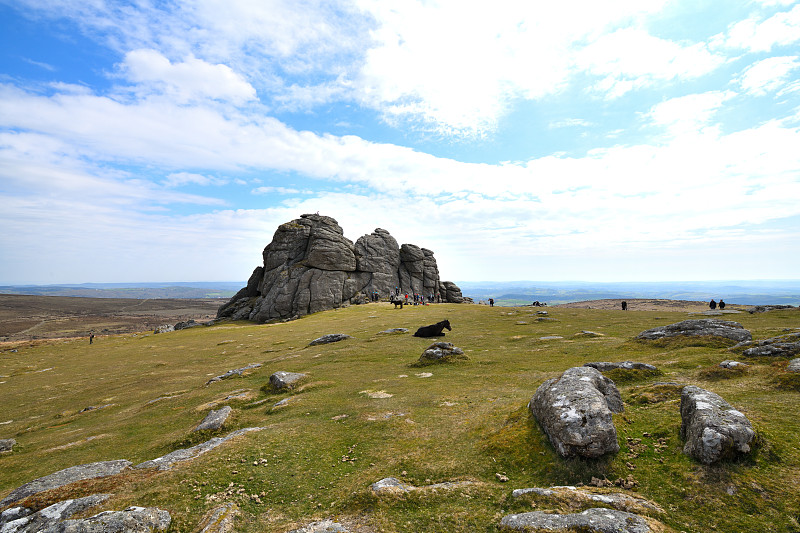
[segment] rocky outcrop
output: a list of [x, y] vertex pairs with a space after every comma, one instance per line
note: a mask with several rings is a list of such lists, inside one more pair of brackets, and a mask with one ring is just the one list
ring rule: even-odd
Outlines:
[[766, 306], [754, 306], [747, 309], [750, 314], [766, 312], [774, 310], [789, 309], [795, 307], [791, 305], [768, 305]]
[[645, 533], [665, 531], [663, 524], [652, 519], [627, 512], [603, 508], [592, 508], [580, 513], [564, 514], [557, 514], [538, 511], [509, 515], [503, 518], [500, 524], [501, 530], [532, 531], [578, 531], [588, 533]]
[[800, 372], [800, 358], [796, 358], [791, 360], [788, 364], [786, 368], [786, 371], [791, 372]]
[[274, 372], [270, 377], [270, 387], [275, 390], [288, 390], [292, 389], [307, 377], [307, 374], [301, 373], [282, 371]]
[[654, 366], [649, 364], [629, 361], [625, 361], [621, 362], [592, 362], [586, 363], [582, 366], [595, 368], [601, 372], [604, 372], [615, 369], [640, 370], [656, 371], [658, 369]]
[[800, 332], [797, 332], [753, 342], [743, 342], [733, 347], [732, 350], [743, 349], [742, 354], [749, 357], [758, 357], [762, 356], [777, 357], [791, 357], [800, 353]]
[[247, 319], [261, 323], [277, 319], [283, 319], [336, 308], [352, 303], [368, 302], [373, 292], [385, 298], [397, 288], [403, 293], [439, 296], [444, 301], [460, 297], [460, 290], [454, 285], [444, 288], [440, 282], [438, 268], [432, 251], [410, 244], [399, 245], [387, 230], [378, 228], [372, 234], [363, 236], [354, 244], [344, 236], [341, 228], [333, 218], [316, 214], [305, 214], [300, 218], [281, 225], [263, 252], [263, 265], [255, 269], [246, 286], [218, 310], [218, 318]]
[[547, 488], [536, 487], [532, 488], [517, 489], [512, 492], [512, 498], [535, 497], [546, 499], [554, 503], [565, 503], [567, 507], [588, 506], [599, 504], [623, 511], [640, 514], [651, 513], [661, 513], [665, 512], [660, 506], [638, 495], [612, 491], [596, 492], [583, 487], [565, 486], [555, 486]]
[[236, 369], [230, 370], [221, 375], [212, 378], [206, 382], [206, 385], [230, 378], [234, 376], [242, 376], [249, 372], [248, 371], [259, 368], [263, 365], [259, 363], [252, 363], [246, 366]]
[[15, 439], [0, 439], [0, 453], [5, 452], [10, 452], [17, 443]]
[[457, 359], [464, 360], [470, 359], [464, 353], [462, 349], [448, 342], [435, 342], [428, 347], [421, 355], [416, 364], [423, 366], [427, 364], [449, 362]]
[[218, 430], [224, 425], [232, 410], [230, 406], [225, 406], [218, 410], [211, 410], [201, 423], [193, 430], [194, 432], [206, 430]]
[[745, 415], [734, 408], [718, 395], [712, 392], [690, 385], [682, 389], [680, 410], [682, 422], [680, 432], [681, 438], [685, 440], [684, 452], [704, 464], [710, 464], [725, 459], [732, 459], [750, 452], [750, 443], [755, 435], [750, 422]]
[[123, 511], [108, 511], [83, 519], [70, 519], [70, 518], [96, 506], [109, 498], [109, 494], [97, 494], [77, 499], [72, 499], [58, 502], [32, 514], [29, 509], [19, 508], [10, 509], [0, 514], [0, 530], [4, 533], [60, 533], [69, 532], [138, 533], [166, 531], [172, 521], [168, 511], [154, 508], [130, 507]]
[[170, 470], [175, 464], [195, 459], [197, 457], [208, 452], [230, 440], [252, 431], [260, 431], [266, 428], [261, 427], [252, 427], [238, 430], [231, 433], [225, 437], [216, 437], [190, 448], [176, 450], [156, 459], [146, 461], [135, 466], [135, 468], [140, 469], [155, 468], [161, 471]]
[[34, 480], [21, 486], [13, 491], [0, 502], [0, 508], [13, 504], [35, 494], [60, 487], [78, 481], [93, 479], [116, 475], [132, 464], [126, 460], [113, 460], [93, 463], [71, 467]]
[[652, 329], [641, 332], [636, 338], [642, 340], [655, 340], [672, 337], [685, 336], [689, 337], [702, 336], [718, 337], [739, 342], [750, 340], [752, 336], [750, 332], [737, 322], [714, 319], [692, 319], [669, 325], [657, 327]]
[[353, 337], [345, 334], [337, 333], [339, 334], [328, 334], [313, 340], [309, 344], [309, 346], [315, 346], [324, 344], [328, 344], [342, 341]]
[[289, 531], [288, 533], [348, 533], [348, 530], [341, 524], [328, 519], [320, 521], [317, 521], [300, 528]]
[[388, 477], [380, 480], [372, 484], [370, 488], [375, 495], [397, 495], [407, 493], [414, 491], [449, 490], [474, 485], [476, 482], [470, 481], [444, 482], [418, 487], [408, 484], [402, 482], [396, 478], [392, 477]]
[[620, 395], [613, 381], [605, 377], [596, 369], [589, 367], [573, 367], [564, 372], [561, 377], [548, 380], [538, 388], [528, 406], [558, 453], [563, 457], [583, 456], [592, 458], [619, 451], [616, 431], [611, 414], [623, 412], [623, 406]]

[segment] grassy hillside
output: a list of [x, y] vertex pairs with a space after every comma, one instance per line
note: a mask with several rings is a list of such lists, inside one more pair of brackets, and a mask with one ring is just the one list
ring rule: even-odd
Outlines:
[[[236, 501], [241, 509], [237, 532], [287, 531], [318, 518], [342, 519], [361, 531], [496, 531], [501, 517], [514, 511], [557, 509], [556, 504], [511, 500], [511, 489], [589, 483], [592, 478], [634, 478], [635, 492], [658, 503], [666, 512], [655, 517], [678, 531], [798, 531], [800, 511], [799, 391], [779, 389], [774, 379], [783, 370], [772, 360], [757, 361], [747, 372], [721, 372], [715, 365], [732, 356], [721, 343], [640, 344], [631, 339], [643, 329], [687, 319], [686, 311], [629, 311], [549, 308], [550, 321], [536, 321], [536, 309], [457, 305], [393, 308], [388, 304], [370, 304], [312, 315], [293, 322], [270, 325], [231, 323], [158, 335], [145, 334], [98, 337], [91, 346], [85, 339], [6, 345], [0, 353], [0, 437], [17, 439], [13, 453], [0, 455], [0, 498], [27, 481], [76, 464], [123, 458], [138, 463], [240, 428], [257, 426], [269, 428], [243, 436], [171, 471], [131, 473], [69, 489], [70, 496], [101, 491], [115, 494], [103, 507], [118, 510], [130, 505], [159, 506], [173, 514], [172, 531], [192, 531], [206, 512], [221, 501]], [[583, 362], [629, 360], [656, 364], [662, 376], [614, 375], [625, 402], [625, 413], [615, 416], [621, 451], [602, 460], [560, 459], [525, 407], [541, 382]], [[692, 383], [718, 393], [750, 418], [758, 434], [758, 446], [751, 459], [721, 466], [704, 467], [681, 453], [678, 388], [652, 386], [657, 381]], [[389, 328], [415, 328], [447, 318], [454, 326], [445, 339], [464, 349], [471, 359], [441, 366], [411, 367], [431, 340], [378, 333]], [[415, 485], [464, 480], [477, 482], [465, 488], [388, 498], [372, 496], [368, 485], [389, 475]], [[758, 338], [766, 338], [800, 326], [799, 310], [725, 316], [740, 322]], [[262, 389], [274, 371], [308, 372], [309, 380], [295, 393], [273, 394]], [[199, 435], [191, 432], [213, 405], [231, 405], [235, 413], [222, 431]], [[204, 386], [209, 378], [254, 362], [264, 365], [251, 374]], [[310, 341], [327, 333], [345, 333], [355, 337], [335, 344], [307, 347]], [[597, 338], [576, 335], [584, 329], [603, 334]], [[290, 400], [284, 408], [271, 407], [284, 397]], [[497, 480], [498, 472], [510, 478], [506, 484]]]

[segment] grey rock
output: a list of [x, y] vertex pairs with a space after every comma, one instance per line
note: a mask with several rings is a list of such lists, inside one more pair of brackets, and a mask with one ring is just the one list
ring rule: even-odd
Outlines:
[[800, 358], [796, 358], [791, 360], [788, 364], [786, 368], [787, 371], [792, 372], [800, 372]]
[[657, 327], [640, 333], [636, 339], [651, 340], [680, 336], [712, 336], [730, 339], [739, 342], [749, 340], [753, 337], [750, 332], [737, 322], [714, 319], [692, 319], [669, 325]]
[[509, 515], [502, 519], [500, 525], [502, 529], [524, 531], [580, 531], [584, 533], [649, 533], [653, 531], [648, 520], [638, 515], [622, 511], [603, 508], [592, 508], [580, 513], [568, 514], [554, 514], [538, 511]]
[[228, 371], [221, 375], [212, 378], [206, 382], [206, 385], [230, 378], [234, 376], [240, 376], [244, 375], [247, 371], [262, 367], [262, 363], [252, 363], [244, 367]]
[[260, 322], [298, 317], [311, 313], [369, 301], [374, 291], [384, 298], [398, 286], [403, 293], [441, 294], [438, 270], [432, 251], [409, 244], [400, 245], [387, 231], [378, 227], [372, 234], [362, 236], [354, 244], [343, 236], [343, 232], [335, 219], [317, 214], [306, 214], [297, 219], [281, 225], [263, 252], [263, 265], [254, 270], [246, 286], [218, 310], [218, 318], [245, 319]]
[[719, 362], [719, 367], [726, 368], [726, 369], [745, 368], [749, 366], [747, 364], [732, 360], [726, 360], [720, 363]]
[[12, 451], [13, 445], [14, 447], [17, 443], [18, 442], [14, 439], [0, 439], [0, 452], [8, 452]]
[[392, 328], [380, 332], [378, 333], [385, 334], [398, 334], [407, 333], [409, 330], [406, 328]]
[[317, 521], [298, 529], [292, 530], [287, 533], [350, 533], [342, 524], [329, 520]]
[[270, 384], [273, 389], [280, 390], [286, 390], [294, 388], [301, 381], [307, 377], [307, 374], [303, 373], [280, 371], [273, 373], [270, 377]]
[[754, 306], [747, 309], [750, 314], [766, 312], [774, 310], [787, 309], [795, 308], [791, 305], [768, 305], [766, 306]]
[[259, 431], [267, 428], [259, 427], [251, 427], [238, 430], [231, 433], [225, 437], [216, 437], [190, 448], [176, 450], [156, 459], [143, 462], [134, 467], [138, 469], [155, 468], [162, 471], [170, 470], [174, 464], [192, 460], [199, 456], [208, 452], [234, 438], [252, 431]]
[[791, 357], [800, 353], [800, 332], [797, 332], [752, 342], [746, 347], [742, 345], [745, 349], [742, 351], [743, 355], [750, 357], [758, 357], [762, 356], [777, 357]]
[[202, 323], [199, 323], [192, 319], [176, 323], [173, 327], [175, 331], [196, 327], [203, 325]]
[[175, 329], [173, 325], [169, 324], [164, 324], [166, 325], [161, 325], [155, 328], [155, 329], [153, 333], [156, 334], [171, 332], [175, 331]]
[[97, 494], [86, 497], [62, 501], [49, 506], [35, 513], [31, 513], [30, 509], [18, 508], [10, 509], [9, 511], [23, 510], [22, 514], [18, 512], [8, 513], [4, 512], [0, 519], [0, 530], [4, 533], [27, 533], [65, 531], [60, 523], [68, 518], [98, 505], [109, 498], [111, 494]]
[[621, 362], [592, 362], [586, 363], [582, 366], [591, 367], [603, 372], [619, 368], [631, 370], [632, 369], [654, 371], [658, 369], [652, 365], [644, 363], [628, 361]]
[[224, 425], [232, 410], [230, 406], [225, 406], [217, 410], [211, 410], [207, 416], [204, 419], [193, 431], [212, 430], [218, 430]]
[[238, 509], [237, 505], [231, 502], [227, 502], [210, 510], [203, 518], [198, 526], [199, 533], [227, 533], [233, 531], [235, 518], [238, 513]]
[[455, 346], [451, 343], [447, 342], [435, 342], [428, 347], [421, 355], [418, 362], [442, 362], [454, 359], [455, 358], [466, 358], [462, 349]]
[[710, 464], [726, 459], [732, 459], [750, 452], [750, 444], [755, 435], [750, 422], [744, 414], [735, 409], [717, 394], [689, 384], [682, 389], [680, 410], [682, 422], [680, 432], [681, 438], [685, 441], [684, 452], [704, 464]]
[[167, 530], [171, 522], [171, 517], [168, 511], [155, 508], [130, 507], [123, 511], [107, 511], [83, 520], [65, 520], [52, 529], [42, 530], [47, 533], [70, 533], [74, 532], [89, 533], [148, 533]]
[[13, 491], [0, 502], [0, 508], [13, 504], [35, 494], [63, 486], [78, 481], [106, 477], [118, 474], [133, 463], [126, 460], [113, 460], [74, 466], [34, 480], [21, 486]]
[[388, 477], [373, 483], [370, 487], [374, 494], [379, 495], [394, 495], [406, 493], [414, 491], [426, 491], [449, 490], [476, 484], [472, 481], [445, 482], [417, 487], [409, 484], [405, 484], [396, 478], [392, 477]]
[[618, 510], [635, 513], [645, 513], [652, 512], [663, 513], [664, 511], [660, 506], [638, 495], [621, 492], [595, 492], [589, 489], [570, 486], [556, 486], [547, 488], [531, 488], [517, 489], [512, 492], [512, 497], [519, 498], [529, 494], [554, 499], [564, 499], [573, 504], [591, 504], [598, 503]]
[[528, 406], [558, 453], [564, 458], [573, 456], [596, 457], [619, 451], [616, 432], [611, 414], [623, 412], [623, 406], [619, 392], [613, 381], [605, 377], [596, 369], [589, 367], [575, 367], [567, 370], [558, 378], [554, 378], [545, 382], [537, 389]]
[[[21, 507], [11, 507], [0, 513], [0, 531], [3, 531], [5, 524], [27, 517], [34, 513], [32, 509]], [[24, 522], [18, 522], [21, 524], [28, 522]]]
[[351, 336], [344, 334], [339, 333], [337, 334], [328, 334], [313, 340], [309, 344], [309, 346], [313, 346], [338, 342], [348, 339], [352, 338]]
[[454, 283], [450, 281], [445, 281], [441, 283], [441, 287], [442, 301], [448, 303], [465, 303], [465, 298], [463, 297], [461, 289]]

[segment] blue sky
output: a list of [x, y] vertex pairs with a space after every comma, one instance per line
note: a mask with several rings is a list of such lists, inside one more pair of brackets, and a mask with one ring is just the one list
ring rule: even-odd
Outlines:
[[632, 281], [799, 278], [800, 244], [800, 2], [792, 0], [643, 0], [534, 2], [415, 1], [197, 0], [188, 1], [0, 0], [0, 283], [47, 283], [246, 280], [279, 224], [314, 211], [336, 218], [351, 241], [381, 226], [398, 239], [434, 250], [443, 279]]

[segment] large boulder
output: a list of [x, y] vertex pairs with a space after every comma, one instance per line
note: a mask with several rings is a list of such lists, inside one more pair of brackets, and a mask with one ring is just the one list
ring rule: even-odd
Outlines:
[[619, 451], [616, 431], [612, 418], [612, 413], [621, 413], [624, 409], [619, 392], [613, 381], [605, 377], [596, 369], [589, 367], [575, 367], [567, 370], [560, 377], [548, 380], [539, 387], [530, 401], [528, 407], [549, 438], [556, 451], [563, 457], [581, 456], [593, 458]]
[[504, 531], [512, 530], [529, 532], [534, 531], [573, 531], [585, 533], [653, 533], [665, 530], [663, 524], [653, 519], [622, 511], [604, 508], [592, 508], [580, 513], [559, 514], [536, 511], [505, 516], [501, 521], [500, 528]]
[[404, 293], [432, 294], [442, 296], [442, 301], [450, 301], [442, 294], [436, 262], [431, 251], [411, 244], [399, 245], [386, 229], [377, 228], [372, 234], [362, 236], [354, 244], [343, 236], [343, 232], [334, 218], [315, 214], [305, 214], [300, 218], [281, 225], [263, 252], [263, 265], [254, 270], [246, 286], [218, 310], [218, 318], [245, 319], [260, 322], [297, 317], [316, 312], [368, 301], [373, 292], [385, 297], [398, 288]]
[[691, 385], [683, 388], [681, 395], [681, 404], [680, 408], [682, 422], [680, 432], [681, 438], [685, 440], [684, 452], [704, 464], [710, 464], [725, 459], [732, 459], [750, 452], [750, 444], [755, 435], [750, 422], [744, 414], [735, 409], [717, 394]]
[[441, 296], [443, 302], [452, 303], [463, 303], [465, 299], [462, 294], [461, 290], [456, 284], [451, 281], [445, 281], [441, 283]]
[[752, 336], [750, 332], [737, 322], [714, 319], [692, 319], [668, 325], [654, 328], [641, 332], [636, 338], [642, 340], [656, 340], [666, 338], [683, 336], [687, 337], [706, 336], [723, 338], [738, 342], [750, 340]]
[[111, 460], [70, 467], [27, 483], [14, 490], [0, 502], [0, 508], [2, 508], [44, 491], [58, 488], [79, 481], [94, 479], [116, 475], [133, 464], [126, 460]]

